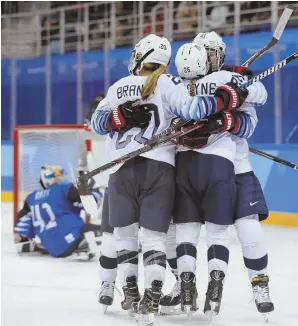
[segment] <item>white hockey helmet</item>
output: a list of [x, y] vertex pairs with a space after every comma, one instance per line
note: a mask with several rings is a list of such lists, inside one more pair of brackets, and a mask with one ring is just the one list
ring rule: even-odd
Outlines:
[[64, 169], [60, 166], [49, 165], [45, 165], [41, 167], [40, 176], [40, 182], [43, 188], [46, 189], [52, 185], [58, 183], [63, 183], [66, 173]]
[[208, 59], [208, 55], [206, 50], [203, 45], [198, 45], [194, 43], [186, 43], [180, 47], [176, 55], [175, 59], [175, 63], [179, 76], [186, 79], [196, 79], [200, 77], [200, 76], [204, 76], [209, 72], [210, 66]]
[[136, 44], [132, 53], [128, 68], [130, 75], [138, 75], [142, 68], [144, 63], [153, 63], [160, 64], [166, 66], [169, 64], [171, 56], [171, 45], [167, 38], [158, 36], [154, 34], [150, 34], [142, 39]]
[[226, 48], [226, 45], [220, 36], [216, 32], [212, 31], [213, 32], [203, 33], [199, 33], [195, 38], [193, 42], [198, 45], [204, 45], [208, 53], [210, 62], [211, 62], [212, 68], [212, 72], [220, 70], [221, 67], [224, 61]]

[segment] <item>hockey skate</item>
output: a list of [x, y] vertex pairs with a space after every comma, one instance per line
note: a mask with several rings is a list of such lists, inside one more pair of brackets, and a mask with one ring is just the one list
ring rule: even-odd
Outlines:
[[101, 305], [103, 309], [104, 314], [105, 313], [108, 307], [112, 305], [114, 297], [115, 282], [102, 282], [101, 288], [100, 288], [98, 297], [98, 301]]
[[125, 297], [123, 301], [121, 302], [121, 306], [123, 310], [127, 310], [133, 314], [136, 310], [137, 305], [141, 298], [139, 292], [138, 287], [137, 280], [136, 276], [131, 276], [126, 279], [126, 286], [123, 287], [123, 292]]
[[177, 280], [175, 285], [170, 293], [162, 297], [160, 301], [160, 314], [164, 315], [171, 314], [177, 314], [181, 313], [181, 308], [180, 310], [181, 304], [181, 285], [179, 281]]
[[253, 277], [252, 281], [253, 295], [257, 309], [262, 315], [263, 313], [265, 323], [268, 323], [268, 319], [269, 313], [273, 311], [274, 310], [274, 306], [270, 298], [269, 293], [269, 278], [267, 275], [261, 274], [260, 275]]
[[221, 304], [223, 287], [223, 281], [225, 277], [225, 276], [224, 272], [217, 270], [213, 270], [210, 274], [211, 279], [208, 285], [205, 302], [204, 308], [204, 312], [207, 316], [209, 321], [210, 322], [213, 316], [218, 314], [219, 313]]
[[181, 282], [181, 308], [182, 312], [186, 313], [190, 322], [192, 315], [196, 310], [198, 310], [197, 301], [198, 295], [196, 287], [196, 280], [195, 275], [191, 272], [184, 272], [180, 274]]
[[160, 302], [162, 294], [161, 290], [162, 288], [162, 282], [160, 281], [154, 280], [150, 289], [145, 289], [144, 295], [142, 299], [137, 307], [136, 314], [135, 319], [136, 317], [136, 321], [152, 326], [154, 322], [154, 316], [158, 313], [159, 307]]

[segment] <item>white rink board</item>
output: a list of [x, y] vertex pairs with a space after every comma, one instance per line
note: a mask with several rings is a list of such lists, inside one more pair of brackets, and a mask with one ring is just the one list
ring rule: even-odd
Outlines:
[[[98, 270], [98, 262], [81, 263], [46, 257], [20, 257], [15, 253], [10, 233], [11, 225], [8, 220], [12, 221], [11, 204], [3, 203], [1, 211], [2, 237], [2, 326], [9, 326], [124, 326], [139, 325], [120, 308], [120, 303], [123, 298], [117, 292], [113, 306], [108, 310], [107, 315], [102, 315], [100, 307], [97, 302], [96, 291], [99, 287]], [[274, 302], [276, 311], [269, 317], [269, 326], [294, 326], [298, 325], [297, 295], [298, 291], [298, 229], [268, 226], [263, 226], [269, 250], [269, 265], [271, 276], [271, 296]], [[253, 326], [264, 325], [262, 317], [256, 310], [254, 303], [249, 304], [251, 297], [251, 290], [239, 245], [232, 231], [230, 261], [227, 279], [224, 290], [221, 312], [209, 325], [223, 326]], [[193, 315], [193, 319], [190, 323], [185, 316], [157, 316], [155, 326], [208, 325], [206, 318], [202, 312], [207, 282], [206, 248], [204, 240], [204, 231], [202, 235], [198, 249], [199, 264], [198, 269], [199, 311]], [[164, 292], [169, 291], [175, 281], [169, 270]]]

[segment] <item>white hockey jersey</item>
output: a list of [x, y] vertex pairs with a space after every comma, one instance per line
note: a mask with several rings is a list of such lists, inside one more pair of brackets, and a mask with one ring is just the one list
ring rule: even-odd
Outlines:
[[[173, 118], [179, 116], [185, 119], [193, 119], [198, 120], [205, 116], [212, 103], [214, 109], [214, 101], [209, 101], [207, 106], [203, 100], [197, 97], [191, 97], [179, 78], [168, 75], [162, 75], [159, 79], [154, 94], [147, 100], [142, 102], [156, 105], [151, 118], [149, 125], [146, 129], [133, 128], [125, 132], [115, 132], [111, 133], [107, 140], [109, 150], [105, 161], [109, 162], [143, 146], [144, 143], [153, 136], [160, 133], [169, 127]], [[92, 117], [91, 123], [94, 130], [100, 133], [104, 128], [104, 112], [108, 111], [128, 101], [133, 101], [141, 98], [141, 92], [147, 78], [144, 76], [128, 76], [120, 80], [110, 87], [106, 97], [99, 105]], [[161, 146], [142, 155], [143, 156], [152, 159], [169, 163], [174, 166], [175, 164], [175, 145], [170, 142]], [[110, 170], [110, 173], [115, 172], [121, 165]]]
[[[207, 144], [205, 147], [194, 150], [202, 153], [218, 155], [226, 158], [233, 162], [235, 167], [235, 174], [242, 173], [252, 170], [248, 155], [249, 150], [246, 139], [235, 136], [227, 132], [210, 136]], [[239, 74], [226, 71], [220, 71], [207, 75], [196, 82], [196, 94], [201, 95], [214, 95], [216, 88], [222, 85], [232, 81], [238, 84], [245, 82], [245, 78]], [[250, 115], [251, 125], [251, 129], [248, 134], [248, 137], [250, 137], [256, 126], [258, 120], [254, 106], [263, 105], [267, 99], [267, 92], [262, 83], [258, 82], [248, 86], [249, 94], [244, 104], [237, 110], [242, 111]], [[189, 91], [189, 81], [183, 81], [187, 88]], [[181, 146], [178, 150], [190, 150]]]

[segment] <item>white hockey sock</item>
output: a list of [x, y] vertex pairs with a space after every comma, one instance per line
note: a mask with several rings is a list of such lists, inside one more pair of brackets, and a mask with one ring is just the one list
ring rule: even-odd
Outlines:
[[237, 232], [238, 237], [242, 247], [243, 256], [245, 265], [247, 268], [250, 281], [251, 281], [253, 277], [259, 274], [268, 274], [267, 269], [268, 260], [268, 256], [265, 243], [261, 225], [259, 219], [257, 215], [253, 215], [245, 217], [238, 219], [235, 223], [235, 228]]
[[209, 281], [210, 279], [210, 275], [211, 271], [216, 270], [223, 271], [226, 276], [229, 257], [229, 225], [219, 225], [208, 222], [206, 222], [206, 239], [208, 251], [208, 265]]
[[110, 282], [114, 282], [116, 281], [117, 273], [117, 260], [116, 245], [116, 241], [115, 237], [113, 233], [103, 233], [102, 239], [102, 243], [100, 249], [100, 256], [99, 260], [100, 266], [100, 280], [103, 281]]
[[176, 247], [177, 257], [177, 261], [178, 271], [179, 277], [182, 272], [192, 272], [195, 274], [196, 270], [197, 250], [196, 248], [198, 243], [200, 232], [201, 227], [201, 223], [195, 222], [187, 223], [176, 224], [176, 241], [177, 249]]
[[171, 268], [172, 272], [175, 276], [177, 279], [178, 275], [177, 261], [176, 246], [176, 225], [172, 223], [171, 223], [169, 227], [168, 234], [167, 232], [166, 239], [166, 257], [169, 264]]
[[136, 276], [137, 278], [138, 272], [138, 237], [139, 227], [137, 222], [131, 225], [126, 227], [118, 227], [114, 228], [114, 233], [116, 241], [117, 258], [118, 268], [118, 275], [121, 286], [125, 286], [127, 277]]
[[141, 235], [140, 237], [142, 246], [144, 265], [144, 270], [145, 278], [144, 280], [145, 288], [150, 288], [151, 284], [154, 280], [158, 280], [164, 282], [165, 275], [166, 269], [166, 244], [165, 246], [166, 238], [166, 234], [161, 232], [153, 231], [145, 228], [141, 228]]

